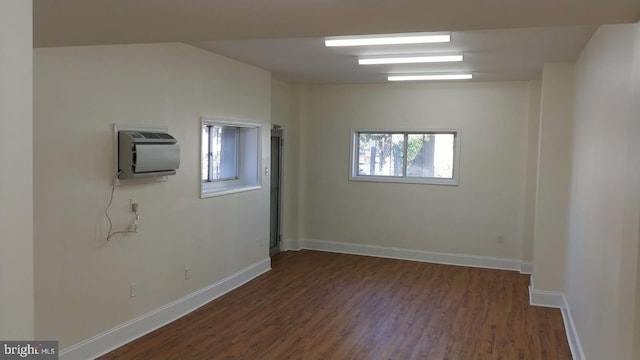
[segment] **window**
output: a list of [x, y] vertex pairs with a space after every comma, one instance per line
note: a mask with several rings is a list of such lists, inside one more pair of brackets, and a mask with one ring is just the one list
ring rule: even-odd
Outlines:
[[393, 182], [420, 183], [450, 185], [458, 185], [458, 170], [460, 142], [459, 130], [418, 131], [360, 130], [352, 130], [351, 142], [352, 148], [350, 180]]
[[201, 198], [231, 193], [256, 189], [260, 189], [260, 126], [257, 124], [221, 121], [203, 118], [201, 125], [201, 169], [200, 173], [201, 185]]
[[238, 148], [239, 128], [235, 127], [208, 124], [204, 124], [202, 128], [203, 132], [203, 153], [202, 159], [203, 163], [202, 180], [204, 182], [238, 179], [238, 166], [237, 162]]

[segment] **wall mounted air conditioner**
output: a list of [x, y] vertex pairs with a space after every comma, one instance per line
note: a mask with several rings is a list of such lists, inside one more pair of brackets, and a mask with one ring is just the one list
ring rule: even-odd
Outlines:
[[165, 131], [152, 130], [150, 129], [120, 130], [116, 128], [118, 153], [117, 158], [117, 178], [122, 180], [131, 179], [139, 179], [159, 177], [170, 175], [175, 175], [180, 163], [180, 148], [176, 139]]

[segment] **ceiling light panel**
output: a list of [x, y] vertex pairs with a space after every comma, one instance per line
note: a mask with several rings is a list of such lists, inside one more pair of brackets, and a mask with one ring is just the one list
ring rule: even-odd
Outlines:
[[325, 38], [325, 46], [330, 47], [359, 46], [409, 44], [434, 43], [450, 42], [451, 38], [450, 34], [408, 33], [404, 34], [378, 35], [350, 36], [329, 37]]
[[463, 61], [463, 54], [458, 54], [454, 55], [417, 55], [407, 56], [361, 57], [357, 61], [361, 65], [393, 64], [427, 63], [444, 62], [456, 62]]
[[468, 80], [473, 78], [473, 75], [470, 73], [459, 73], [455, 74], [427, 74], [405, 75], [392, 75], [388, 76], [388, 81], [425, 81], [448, 80]]

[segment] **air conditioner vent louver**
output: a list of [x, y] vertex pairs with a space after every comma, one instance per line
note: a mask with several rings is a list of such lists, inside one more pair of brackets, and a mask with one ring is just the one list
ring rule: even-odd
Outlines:
[[174, 139], [172, 136], [166, 133], [156, 132], [137, 132], [143, 137], [147, 139]]

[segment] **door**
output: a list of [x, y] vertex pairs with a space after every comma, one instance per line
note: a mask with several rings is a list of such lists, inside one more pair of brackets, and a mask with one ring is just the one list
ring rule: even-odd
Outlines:
[[271, 132], [271, 158], [270, 171], [271, 175], [270, 190], [270, 255], [274, 255], [280, 251], [281, 232], [282, 201], [282, 183], [281, 179], [282, 173], [282, 159], [283, 141], [282, 136], [283, 132], [281, 128], [274, 126]]

